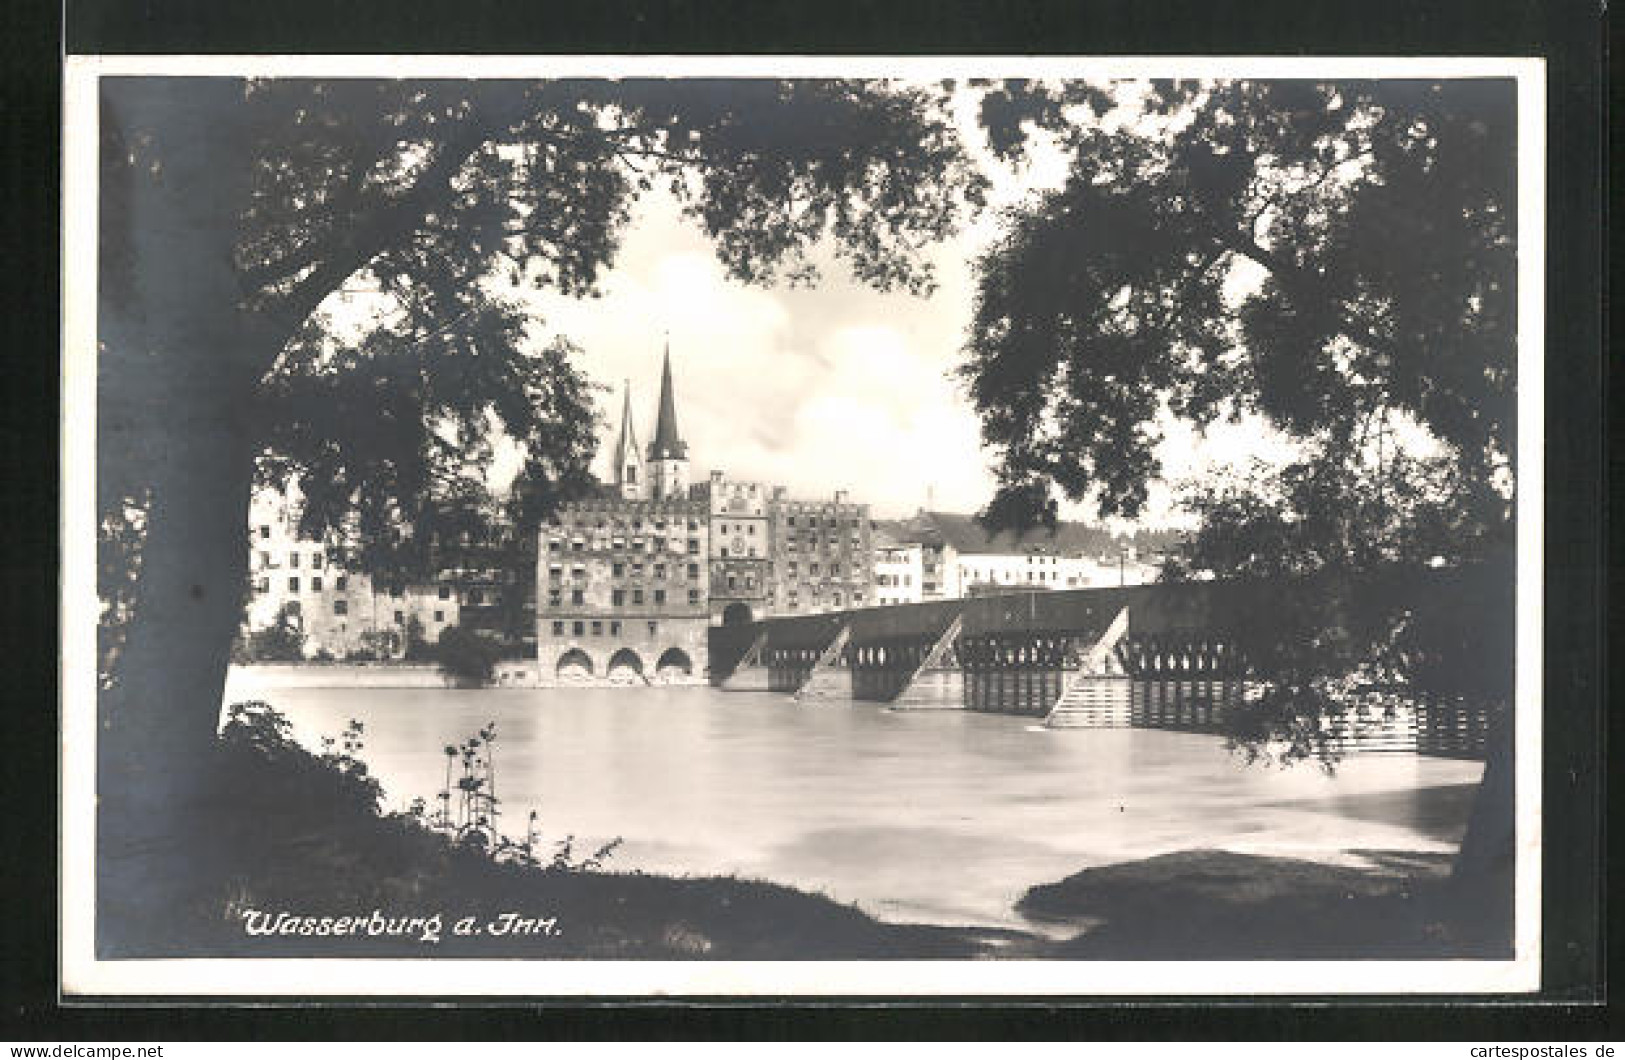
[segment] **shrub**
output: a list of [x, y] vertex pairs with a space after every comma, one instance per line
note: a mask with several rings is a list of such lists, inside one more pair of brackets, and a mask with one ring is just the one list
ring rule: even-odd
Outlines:
[[477, 632], [456, 626], [446, 628], [441, 634], [436, 652], [442, 674], [460, 683], [481, 686], [489, 684], [493, 678], [495, 665], [501, 655], [498, 646]]

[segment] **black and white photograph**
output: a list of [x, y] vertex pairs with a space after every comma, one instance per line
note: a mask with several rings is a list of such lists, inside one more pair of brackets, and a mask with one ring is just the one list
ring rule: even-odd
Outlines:
[[64, 145], [62, 991], [78, 997], [1513, 994], [1539, 988], [1545, 77], [1539, 59], [78, 57], [67, 60]]

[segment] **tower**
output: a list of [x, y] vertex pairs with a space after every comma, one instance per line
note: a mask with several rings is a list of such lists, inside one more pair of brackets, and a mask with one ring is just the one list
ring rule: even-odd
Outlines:
[[677, 426], [669, 347], [668, 341], [665, 351], [656, 426], [653, 438], [647, 452], [647, 458], [651, 469], [652, 492], [648, 495], [657, 500], [682, 499], [687, 496], [688, 478], [687, 446], [680, 438]]
[[648, 495], [649, 482], [643, 457], [635, 436], [630, 395], [630, 384], [627, 380], [625, 387], [621, 430], [614, 451], [614, 480], [618, 493], [623, 500], [645, 499]]

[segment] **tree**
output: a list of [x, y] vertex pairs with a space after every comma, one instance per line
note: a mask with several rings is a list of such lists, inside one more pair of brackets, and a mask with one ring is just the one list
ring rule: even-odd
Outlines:
[[253, 483], [298, 480], [305, 495], [302, 530], [354, 541], [357, 566], [385, 575], [434, 538], [442, 513], [483, 465], [498, 432], [525, 448], [527, 476], [545, 498], [563, 498], [584, 475], [594, 435], [585, 381], [568, 346], [535, 347], [514, 292], [528, 283], [587, 297], [611, 261], [637, 195], [664, 185], [711, 238], [730, 274], [746, 282], [812, 278], [808, 250], [828, 239], [855, 276], [882, 289], [928, 290], [933, 280], [922, 247], [948, 233], [984, 188], [945, 115], [943, 91], [841, 81], [446, 81], [177, 78], [102, 80], [98, 501], [113, 567], [139, 571], [107, 613], [121, 622], [102, 699], [100, 773], [105, 840], [133, 834], [178, 804], [203, 800], [224, 677], [247, 568], [246, 516]]
[[[1199, 522], [1168, 574], [1268, 579], [1282, 587], [1267, 615], [1239, 616], [1236, 631], [1269, 691], [1259, 708], [1241, 717], [1232, 737], [1253, 751], [1284, 739], [1288, 758], [1331, 755], [1318, 720], [1347, 710], [1354, 684], [1439, 679], [1438, 636], [1422, 645], [1401, 593], [1371, 594], [1362, 585], [1399, 585], [1441, 564], [1459, 567], [1498, 561], [1513, 547], [1512, 456], [1515, 449], [1515, 107], [1511, 80], [1434, 82], [1160, 82], [1114, 93], [1092, 85], [1007, 82], [987, 92], [982, 114], [992, 148], [1009, 159], [1021, 155], [1035, 129], [1054, 135], [1073, 163], [1064, 187], [1006, 215], [1003, 238], [977, 263], [977, 303], [961, 372], [996, 457], [997, 489], [983, 517], [993, 526], [1054, 522], [1058, 497], [1093, 503], [1103, 515], [1138, 516], [1160, 469], [1156, 448], [1167, 417], [1201, 426], [1254, 415], [1295, 441], [1298, 455], [1286, 468], [1259, 468], [1199, 489], [1186, 500]], [[1477, 657], [1474, 694], [1511, 698], [1511, 652]], [[1100, 118], [1116, 105], [1116, 131]]]
[[[1022, 128], [1043, 127], [1060, 136], [1073, 164], [1066, 186], [1007, 216], [1004, 238], [977, 264], [977, 305], [962, 372], [997, 460], [998, 488], [985, 516], [994, 526], [1054, 521], [1057, 497], [1092, 501], [1104, 515], [1136, 516], [1159, 469], [1156, 447], [1165, 415], [1205, 426], [1254, 414], [1297, 441], [1301, 457], [1287, 470], [1215, 486], [1190, 501], [1201, 522], [1186, 550], [1183, 569], [1266, 577], [1486, 559], [1512, 544], [1511, 456], [1515, 445], [1515, 138], [1512, 82], [1282, 82], [1148, 84], [1124, 130], [1110, 132], [1094, 117], [1113, 97], [1092, 86], [1008, 83], [990, 91], [983, 109], [993, 148], [1010, 158], [1025, 149]], [[1394, 438], [1424, 432], [1436, 452], [1407, 455]]]
[[476, 631], [454, 626], [444, 629], [434, 650], [442, 674], [462, 685], [478, 687], [489, 684], [493, 678], [495, 665], [499, 661], [500, 653], [498, 646]]

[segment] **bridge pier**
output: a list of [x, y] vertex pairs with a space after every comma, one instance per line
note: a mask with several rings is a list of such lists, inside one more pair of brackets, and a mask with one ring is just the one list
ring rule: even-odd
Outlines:
[[821, 653], [805, 679], [795, 691], [795, 698], [799, 701], [812, 701], [851, 698], [853, 690], [852, 671], [846, 664], [846, 657], [851, 630], [849, 625], [844, 625]]
[[726, 691], [772, 691], [771, 673], [770, 668], [762, 663], [762, 657], [767, 644], [768, 634], [764, 631], [757, 635], [751, 646], [735, 667], [732, 673], [723, 679], [719, 687]]

